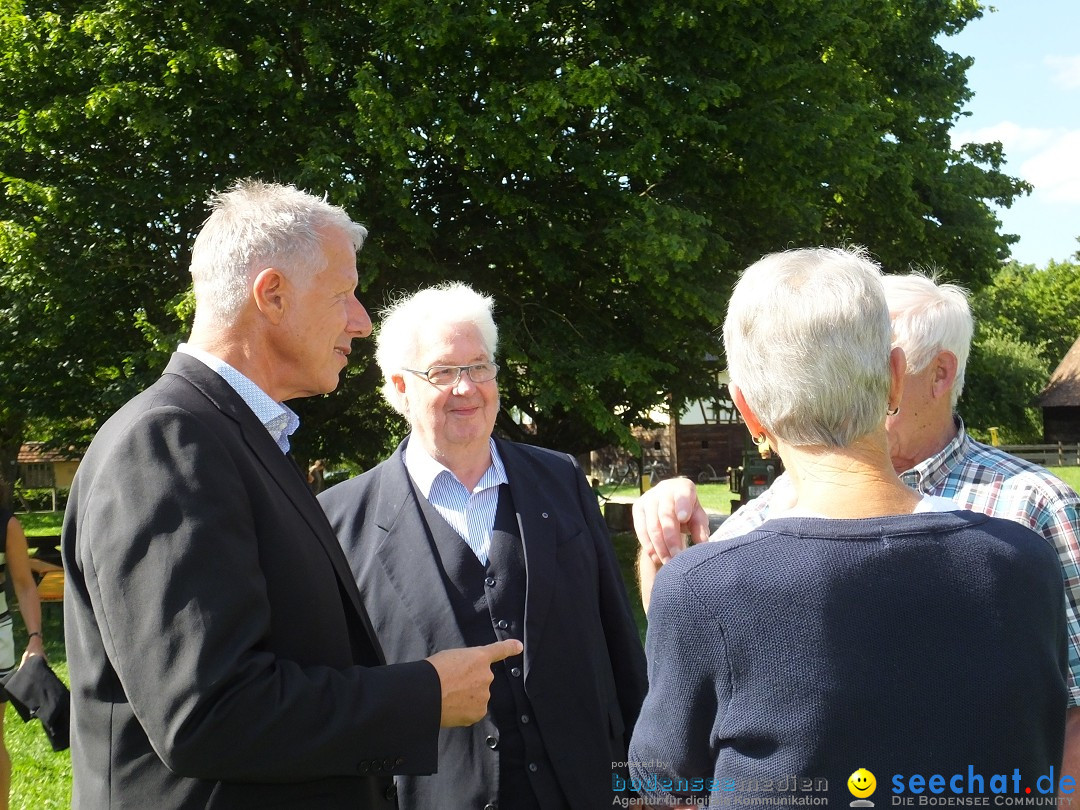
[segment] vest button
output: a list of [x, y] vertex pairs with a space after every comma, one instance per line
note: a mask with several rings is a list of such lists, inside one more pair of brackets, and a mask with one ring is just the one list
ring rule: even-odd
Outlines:
[[498, 748], [498, 738], [492, 735], [487, 737], [485, 741], [487, 746], [491, 749], [494, 750]]
[[499, 620], [496, 624], [497, 629], [505, 630], [509, 627], [509, 623], [505, 620]]
[[495, 577], [488, 576], [485, 580], [485, 585], [488, 587], [494, 587], [496, 583]]
[[530, 772], [534, 772], [538, 771], [538, 765], [535, 763], [529, 763], [528, 768]]
[[397, 795], [397, 790], [396, 785], [391, 784], [386, 790], [384, 794], [385, 798], [390, 801], [394, 800]]
[[484, 810], [498, 810], [497, 805], [493, 803], [489, 803], [484, 806]]
[[530, 721], [530, 716], [526, 714], [522, 714], [520, 718], [522, 724], [528, 724]]

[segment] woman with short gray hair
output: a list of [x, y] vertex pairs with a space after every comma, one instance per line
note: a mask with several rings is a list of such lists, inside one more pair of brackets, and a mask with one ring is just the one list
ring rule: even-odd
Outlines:
[[[741, 538], [689, 548], [662, 568], [653, 590], [648, 627], [649, 691], [631, 742], [631, 784], [656, 803], [738, 803], [746, 798], [795, 792], [831, 805], [866, 803], [878, 783], [893, 798], [923, 792], [927, 774], [940, 774], [949, 796], [968, 792], [969, 768], [984, 787], [994, 774], [1021, 774], [1017, 791], [1060, 769], [1065, 714], [1064, 603], [1060, 567], [1051, 546], [1024, 526], [958, 509], [950, 500], [918, 494], [901, 483], [890, 460], [884, 420], [902, 406], [905, 355], [893, 341], [879, 268], [862, 249], [805, 249], [769, 255], [744, 271], [731, 297], [723, 332], [733, 399], [756, 443], [774, 446], [795, 482], [796, 502]], [[954, 773], [965, 779], [945, 784]]]

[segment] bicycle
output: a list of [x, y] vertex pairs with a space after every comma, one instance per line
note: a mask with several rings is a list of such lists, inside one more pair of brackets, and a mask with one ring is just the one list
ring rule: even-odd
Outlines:
[[617, 488], [625, 483], [636, 480], [637, 471], [636, 466], [632, 460], [627, 459], [626, 461], [613, 463], [608, 469], [605, 475], [604, 481], [605, 485], [613, 485]]
[[726, 482], [730, 481], [728, 472], [720, 475], [711, 464], [706, 463], [696, 477], [697, 483], [709, 483]]
[[661, 480], [670, 477], [671, 471], [669, 465], [664, 461], [660, 459], [654, 459], [645, 470], [649, 478], [649, 483], [650, 487]]

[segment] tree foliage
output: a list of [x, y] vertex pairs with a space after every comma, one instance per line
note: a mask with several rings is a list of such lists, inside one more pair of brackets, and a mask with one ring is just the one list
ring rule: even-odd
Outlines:
[[1045, 268], [1011, 262], [1002, 266], [994, 275], [991, 283], [974, 294], [971, 303], [976, 325], [966, 389], [960, 409], [976, 435], [985, 437], [989, 426], [1001, 427], [1003, 441], [1018, 443], [1043, 441], [1042, 419], [1036, 400], [1054, 370], [1080, 335], [1080, 264], [1050, 261]]
[[1008, 444], [1038, 443], [1042, 441], [1042, 418], [1034, 400], [1047, 382], [1049, 374], [1048, 365], [1035, 346], [1024, 342], [992, 325], [978, 326], [968, 364], [964, 393], [958, 408], [964, 419], [965, 426], [974, 437], [988, 442], [992, 439], [990, 427], [998, 428], [1000, 442]]
[[[394, 293], [451, 278], [495, 295], [502, 334], [503, 431], [576, 452], [619, 438], [670, 395], [676, 403], [706, 393], [726, 299], [738, 270], [767, 251], [810, 244], [865, 243], [893, 271], [930, 263], [957, 280], [984, 281], [1009, 249], [988, 202], [1007, 204], [1027, 187], [1000, 172], [1000, 146], [951, 147], [948, 134], [969, 94], [963, 74], [970, 62], [942, 48], [939, 40], [982, 14], [976, 0], [798, 0], [614, 3], [592, 0], [430, 2], [426, 0], [173, 3], [0, 0], [0, 295], [0, 368], [4, 382], [1, 429], [18, 434], [32, 418], [57, 441], [82, 440], [124, 399], [158, 373], [186, 325], [187, 254], [208, 192], [244, 175], [293, 182], [348, 208], [373, 234], [359, 259], [364, 302], [376, 309]], [[374, 462], [403, 429], [378, 400], [369, 347], [362, 345], [342, 387], [332, 396], [302, 403], [301, 452]], [[530, 416], [534, 432], [526, 436], [511, 414]]]
[[979, 290], [971, 302], [978, 323], [1034, 347], [1051, 369], [1056, 367], [1080, 335], [1080, 263], [1050, 261], [1045, 268], [1011, 262], [1003, 266], [994, 276], [991, 284]]

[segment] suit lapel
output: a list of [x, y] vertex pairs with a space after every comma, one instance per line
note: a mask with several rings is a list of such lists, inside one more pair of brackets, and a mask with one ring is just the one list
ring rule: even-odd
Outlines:
[[557, 570], [555, 505], [548, 501], [549, 495], [544, 485], [544, 470], [539, 468], [514, 444], [496, 438], [497, 449], [503, 461], [516, 511], [524, 552], [526, 568], [525, 641], [525, 672], [527, 678], [540, 641], [553, 596]]
[[465, 642], [448, 596], [437, 552], [429, 537], [429, 531], [416, 493], [403, 460], [404, 443], [385, 464], [377, 502], [376, 524], [383, 535], [378, 538], [375, 554], [386, 575], [388, 581], [409, 614], [410, 623], [423, 637], [428, 649], [435, 650], [463, 646]]
[[243, 440], [311, 528], [312, 532], [327, 554], [345, 594], [356, 611], [361, 617], [371, 639], [376, 639], [368, 617], [362, 606], [358, 591], [346, 558], [326, 517], [293, 461], [285, 456], [250, 408], [229, 384], [219, 375], [197, 359], [180, 353], [174, 355], [165, 371], [183, 377], [199, 389], [220, 411], [238, 424]]

